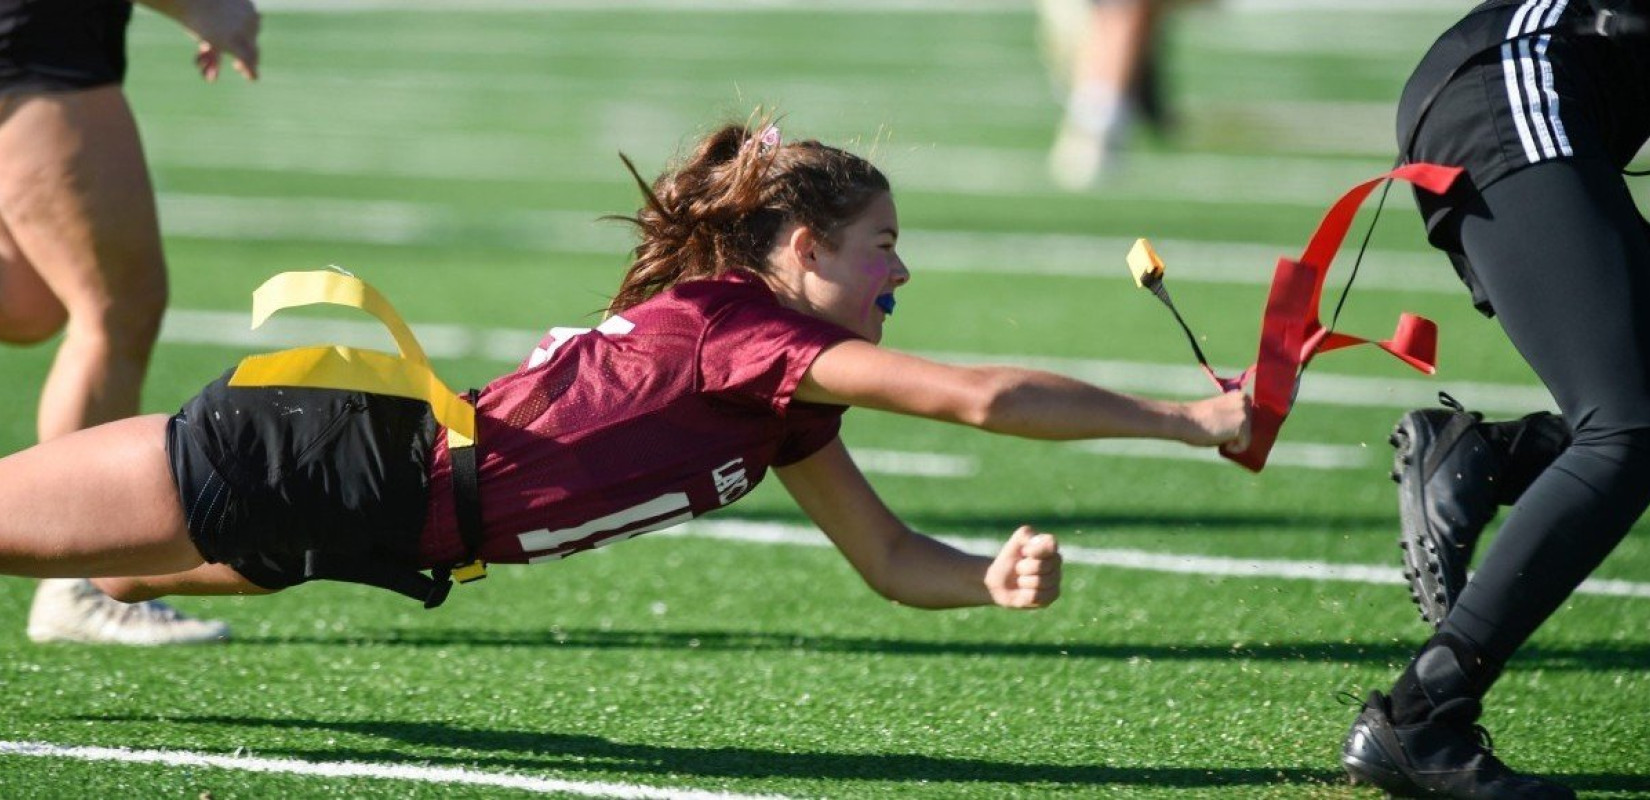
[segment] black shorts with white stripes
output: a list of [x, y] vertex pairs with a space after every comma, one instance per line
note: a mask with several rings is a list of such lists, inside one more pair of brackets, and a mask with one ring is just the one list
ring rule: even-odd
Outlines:
[[206, 561], [231, 565], [264, 588], [278, 589], [300, 581], [304, 554], [310, 550], [369, 558], [391, 564], [414, 564], [427, 507], [429, 455], [437, 427], [425, 402], [362, 392], [288, 387], [230, 387], [227, 374], [189, 401], [168, 424], [167, 448], [191, 538]]
[[1578, 33], [1578, 21], [1590, 20], [1596, 11], [1588, 0], [1492, 0], [1477, 7], [1438, 39], [1406, 83], [1397, 114], [1398, 145], [1407, 162], [1423, 161], [1463, 167], [1467, 178], [1444, 197], [1415, 192], [1432, 243], [1449, 254], [1482, 309], [1488, 305], [1445, 220], [1454, 212], [1469, 205], [1482, 189], [1523, 167], [1557, 159], [1598, 159], [1623, 168], [1650, 136], [1650, 36], [1605, 37]]

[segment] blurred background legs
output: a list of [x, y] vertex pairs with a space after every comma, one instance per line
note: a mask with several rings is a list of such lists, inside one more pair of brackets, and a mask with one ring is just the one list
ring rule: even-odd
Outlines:
[[1065, 109], [1049, 159], [1050, 177], [1062, 188], [1076, 192], [1093, 187], [1117, 166], [1119, 153], [1126, 144], [1132, 125], [1139, 121], [1161, 136], [1173, 134], [1173, 115], [1163, 91], [1160, 26], [1166, 5], [1156, 0], [1039, 0], [1039, 17], [1046, 56], [1057, 84], [1066, 90]]

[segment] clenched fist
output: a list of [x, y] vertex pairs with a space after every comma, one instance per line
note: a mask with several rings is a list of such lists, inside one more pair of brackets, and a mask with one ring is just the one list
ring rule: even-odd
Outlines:
[[1051, 534], [1035, 532], [1030, 526], [1021, 526], [1011, 536], [986, 572], [985, 583], [994, 603], [1005, 608], [1024, 609], [1042, 608], [1054, 602], [1059, 596], [1062, 560], [1055, 537]]

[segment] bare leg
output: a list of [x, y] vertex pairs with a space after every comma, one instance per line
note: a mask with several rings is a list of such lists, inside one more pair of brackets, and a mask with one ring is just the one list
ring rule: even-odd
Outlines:
[[0, 339], [21, 342], [41, 341], [67, 322], [67, 330], [41, 396], [38, 430], [41, 441], [138, 412], [141, 385], [166, 304], [168, 287], [152, 188], [133, 116], [118, 86], [81, 91], [23, 96], [8, 100], [0, 116], [0, 269]]
[[152, 415], [127, 419], [63, 436], [0, 460], [0, 563], [0, 573], [41, 577], [105, 575], [111, 576], [164, 574], [188, 571], [203, 563], [188, 534], [165, 450], [165, 415]]
[[[25, 257], [0, 215], [0, 343], [28, 345], [44, 342], [62, 330], [67, 320], [67, 311]], [[0, 98], [0, 106], [7, 102]]]
[[162, 575], [135, 577], [111, 577], [99, 578], [92, 581], [98, 589], [116, 600], [129, 603], [149, 601], [170, 595], [258, 595], [271, 594], [275, 591], [251, 583], [232, 568], [223, 564], [204, 564], [185, 572]]
[[1094, 4], [1090, 17], [1087, 42], [1078, 56], [1074, 69], [1073, 86], [1098, 83], [1122, 94], [1134, 79], [1140, 58], [1148, 44], [1155, 15], [1154, 3], [1149, 0], [1112, 0]]

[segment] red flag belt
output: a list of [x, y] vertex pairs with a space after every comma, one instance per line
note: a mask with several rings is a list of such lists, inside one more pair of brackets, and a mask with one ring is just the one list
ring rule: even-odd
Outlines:
[[1254, 383], [1250, 443], [1243, 452], [1222, 451], [1222, 456], [1257, 473], [1263, 468], [1291, 409], [1303, 370], [1316, 354], [1371, 343], [1429, 375], [1436, 370], [1437, 327], [1433, 321], [1407, 312], [1401, 313], [1391, 338], [1375, 341], [1334, 331], [1321, 325], [1318, 311], [1328, 269], [1341, 246], [1360, 206], [1377, 186], [1390, 179], [1404, 180], [1436, 195], [1445, 192], [1462, 172], [1461, 168], [1414, 162], [1360, 184], [1343, 195], [1327, 212], [1299, 260], [1279, 259], [1263, 317], [1256, 363], [1235, 377], [1223, 379], [1204, 363], [1203, 370], [1223, 392], [1239, 389], [1252, 378]]

